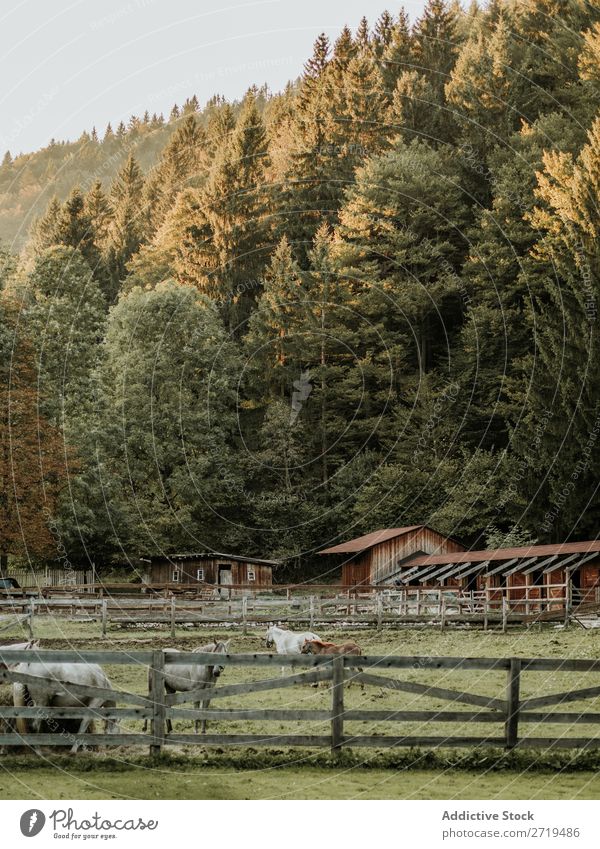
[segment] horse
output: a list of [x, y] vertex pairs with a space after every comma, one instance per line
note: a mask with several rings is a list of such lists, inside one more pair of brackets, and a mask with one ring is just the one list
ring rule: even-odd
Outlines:
[[[216, 663], [212, 665], [186, 664], [166, 666], [164, 681], [166, 694], [170, 695], [179, 692], [191, 692], [201, 689], [210, 688], [218, 679], [225, 667]], [[215, 641], [213, 643], [193, 649], [194, 653], [205, 653], [228, 654], [229, 642]], [[194, 701], [194, 708], [206, 710], [210, 704], [210, 698], [202, 701]], [[166, 718], [167, 733], [172, 733], [172, 725], [171, 718]], [[206, 734], [206, 720], [203, 718], [201, 733]], [[179, 649], [165, 649], [165, 652], [174, 653], [180, 653]], [[199, 720], [197, 718], [194, 724], [195, 733], [198, 733]], [[143, 730], [147, 730], [147, 719], [144, 723]], [[151, 674], [149, 669], [149, 688], [150, 686]]]
[[[37, 650], [40, 645], [40, 640], [29, 640], [29, 641], [21, 643], [2, 645], [0, 647], [0, 651], [7, 650]], [[16, 663], [8, 664], [5, 662], [0, 660], [0, 670], [13, 668], [17, 665]]]
[[330, 642], [325, 642], [318, 639], [306, 639], [303, 644], [301, 650], [301, 654], [326, 655], [332, 655], [336, 656], [343, 655], [362, 655], [362, 649], [353, 641], [338, 645]]
[[[52, 663], [34, 662], [32, 663], [20, 663], [13, 668], [15, 672], [33, 677], [38, 680], [26, 683], [14, 682], [13, 687], [13, 706], [18, 707], [34, 706], [40, 708], [39, 715], [31, 721], [33, 733], [40, 733], [43, 721], [56, 724], [52, 719], [44, 716], [43, 708], [52, 707], [85, 707], [92, 711], [102, 707], [116, 708], [116, 701], [107, 696], [78, 696], [68, 690], [70, 685], [81, 685], [113, 690], [111, 683], [101, 667], [96, 664], [80, 663]], [[86, 732], [92, 721], [92, 716], [83, 716], [76, 734], [81, 735]], [[22, 735], [28, 732], [28, 721], [20, 717], [16, 722], [18, 732]], [[106, 720], [105, 733], [117, 733], [120, 729], [114, 720]], [[77, 752], [80, 744], [76, 741], [71, 748], [72, 753]]]
[[[0, 651], [7, 650], [35, 650], [39, 648], [39, 641], [29, 640], [29, 642], [8, 644], [0, 646]], [[0, 704], [7, 707], [13, 705], [12, 688], [8, 680], [4, 686], [0, 688]], [[16, 726], [14, 718], [5, 718], [0, 720], [0, 733], [14, 733]], [[0, 661], [0, 671], [4, 670], [13, 669], [17, 664], [16, 662], [8, 663], [4, 661]], [[0, 747], [0, 753], [5, 753], [5, 747]]]
[[[312, 632], [295, 633], [291, 631], [280, 628], [274, 625], [270, 625], [266, 634], [266, 645], [268, 649], [274, 645], [278, 654], [300, 654], [303, 645], [306, 640], [320, 640], [319, 636]], [[285, 666], [281, 666], [281, 674], [285, 675]]]
[[[362, 649], [353, 641], [341, 644], [336, 644], [319, 640], [305, 640], [301, 649], [301, 654], [340, 656], [362, 656]], [[359, 673], [362, 673], [362, 668], [357, 667]], [[364, 691], [364, 684], [361, 683], [361, 687]]]

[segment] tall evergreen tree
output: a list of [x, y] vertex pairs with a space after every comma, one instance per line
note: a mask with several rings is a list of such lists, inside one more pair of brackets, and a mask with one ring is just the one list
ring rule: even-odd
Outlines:
[[111, 221], [107, 241], [107, 253], [112, 282], [111, 300], [115, 299], [121, 282], [125, 277], [127, 263], [140, 246], [146, 225], [146, 212], [143, 207], [143, 177], [134, 155], [130, 154], [126, 162], [118, 174], [111, 188], [110, 200], [111, 206]]

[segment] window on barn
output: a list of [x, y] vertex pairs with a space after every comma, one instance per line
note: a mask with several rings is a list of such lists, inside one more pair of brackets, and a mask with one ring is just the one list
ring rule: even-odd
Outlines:
[[198, 568], [197, 570], [197, 574], [196, 576], [198, 581], [204, 581], [204, 569], [202, 568]]
[[176, 583], [180, 582], [180, 570], [173, 570], [172, 575], [172, 582]]
[[248, 577], [248, 582], [254, 582], [256, 579], [256, 574], [254, 569], [248, 569], [247, 575]]

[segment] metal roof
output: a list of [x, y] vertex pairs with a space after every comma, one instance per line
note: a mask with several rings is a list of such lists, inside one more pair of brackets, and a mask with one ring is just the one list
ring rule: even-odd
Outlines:
[[317, 553], [323, 555], [353, 553], [364, 551], [376, 545], [387, 541], [396, 537], [404, 535], [412, 531], [419, 530], [428, 526], [423, 525], [415, 525], [397, 528], [382, 529], [359, 537], [329, 548], [323, 550]]
[[199, 553], [190, 553], [166, 554], [150, 556], [148, 559], [152, 562], [164, 560], [172, 562], [187, 560], [214, 559], [219, 559], [239, 562], [252, 563], [260, 565], [266, 565], [274, 567], [281, 565], [281, 561], [262, 559], [251, 557], [215, 552], [201, 552]]
[[524, 558], [578, 554], [586, 554], [596, 552], [600, 553], [600, 539], [578, 542], [570, 542], [555, 544], [536, 545], [490, 550], [467, 551], [451, 554], [429, 555], [421, 555], [411, 559], [407, 565], [414, 566], [423, 566], [439, 564], [466, 563], [471, 562], [512, 560], [516, 558]]

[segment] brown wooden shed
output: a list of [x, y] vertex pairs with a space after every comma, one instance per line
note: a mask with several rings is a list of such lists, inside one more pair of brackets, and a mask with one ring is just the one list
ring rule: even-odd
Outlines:
[[411, 579], [422, 586], [458, 585], [467, 590], [487, 590], [491, 601], [505, 598], [510, 602], [545, 599], [564, 599], [566, 590], [576, 603], [587, 602], [600, 602], [600, 540], [583, 541], [470, 551], [452, 554], [417, 555], [409, 562]]
[[371, 585], [392, 582], [400, 577], [408, 568], [409, 561], [419, 555], [455, 553], [465, 551], [465, 546], [455, 539], [448, 537], [425, 525], [415, 525], [406, 527], [382, 529], [320, 551], [319, 555], [339, 556], [341, 568], [341, 582], [343, 586]]
[[155, 556], [144, 559], [149, 563], [148, 582], [152, 584], [197, 585], [220, 587], [229, 587], [233, 585], [242, 585], [254, 588], [271, 587], [273, 582], [273, 570], [280, 565], [279, 561], [210, 552], [208, 553], [186, 553]]

